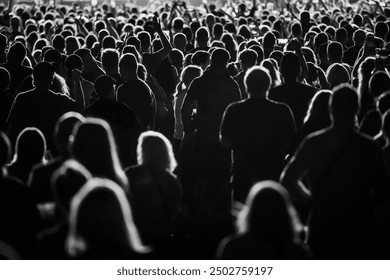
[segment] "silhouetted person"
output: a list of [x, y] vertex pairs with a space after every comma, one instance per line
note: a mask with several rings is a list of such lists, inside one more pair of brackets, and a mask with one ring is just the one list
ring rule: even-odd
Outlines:
[[300, 239], [300, 234], [303, 229], [298, 216], [287, 192], [282, 186], [273, 181], [263, 181], [256, 184], [252, 187], [246, 200], [246, 208], [242, 210], [238, 217], [237, 222], [238, 234], [225, 238], [220, 244], [217, 254], [217, 259], [225, 259], [232, 260], [236, 259], [243, 260], [248, 259], [252, 260], [273, 259], [309, 259], [308, 249], [303, 245]]
[[130, 188], [130, 199], [133, 211], [133, 215], [135, 223], [139, 230], [143, 242], [148, 245], [153, 245], [159, 254], [174, 256], [173, 248], [169, 248], [169, 244], [172, 244], [172, 236], [175, 232], [175, 227], [181, 211], [181, 189], [180, 184], [173, 172], [176, 166], [176, 161], [174, 157], [172, 146], [167, 138], [157, 132], [149, 131], [141, 134], [138, 141], [137, 154], [138, 165], [126, 169], [126, 175], [131, 183]]
[[243, 99], [245, 99], [248, 97], [244, 82], [244, 78], [247, 71], [252, 67], [256, 65], [258, 55], [255, 51], [250, 49], [246, 49], [239, 54], [239, 60], [241, 68], [241, 70], [234, 78], [235, 80], [238, 84], [240, 88], [241, 94]]
[[18, 90], [24, 79], [30, 75], [33, 72], [31, 68], [22, 64], [26, 56], [26, 50], [22, 43], [16, 41], [10, 48], [7, 54], [7, 62], [0, 65], [0, 67], [3, 67], [9, 71], [11, 77], [11, 81], [9, 87], [9, 93], [13, 96], [14, 92]]
[[137, 117], [142, 125], [142, 129], [145, 130], [153, 127], [154, 121], [153, 119], [154, 113], [153, 93], [147, 84], [142, 80], [138, 76], [138, 64], [136, 59], [133, 54], [125, 54], [121, 59], [119, 64], [121, 76], [125, 82], [118, 88], [116, 96], [117, 101], [126, 104]]
[[40, 62], [34, 69], [33, 75], [35, 89], [18, 94], [11, 109], [7, 122], [9, 126], [9, 135], [11, 139], [15, 139], [17, 134], [26, 127], [37, 127], [44, 135], [49, 149], [53, 149], [53, 144], [52, 137], [55, 124], [58, 118], [68, 111], [77, 111], [78, 107], [75, 101], [65, 95], [52, 92], [49, 88], [53, 80], [54, 70], [50, 63], [46, 62]]
[[65, 249], [66, 240], [69, 230], [69, 219], [70, 205], [73, 198], [82, 187], [92, 176], [81, 164], [74, 160], [67, 160], [55, 171], [51, 180], [51, 187], [49, 191], [51, 192], [56, 204], [56, 213], [58, 217], [58, 220], [55, 225], [39, 233], [37, 240], [37, 259], [47, 259], [62, 260], [70, 258]]
[[44, 137], [41, 131], [36, 128], [25, 128], [18, 136], [16, 141], [15, 154], [13, 159], [8, 167], [8, 173], [13, 176], [19, 179], [24, 183], [26, 183], [30, 172], [34, 165], [43, 163], [45, 160], [46, 146], [46, 142]]
[[[236, 82], [230, 76], [226, 67], [230, 57], [228, 52], [218, 47], [212, 54], [210, 67], [203, 72], [202, 76], [194, 80], [189, 88], [182, 107], [182, 119], [185, 133], [183, 141], [186, 141], [193, 136], [194, 142], [193, 152], [194, 160], [194, 172], [196, 179], [196, 205], [199, 217], [203, 218], [208, 217], [219, 217], [228, 214], [230, 211], [231, 192], [228, 186], [228, 178], [230, 162], [229, 151], [221, 147], [219, 141], [219, 129], [221, 122], [223, 113], [228, 105], [233, 102], [241, 100], [240, 90]], [[192, 116], [195, 108], [196, 110], [196, 116]]]
[[78, 161], [87, 168], [88, 171], [95, 177], [107, 178], [115, 182], [123, 188], [126, 193], [128, 192], [129, 184], [127, 179], [123, 171], [120, 163], [114, 138], [112, 131], [108, 123], [102, 119], [92, 118], [87, 118], [85, 122], [77, 125], [74, 129], [71, 146], [71, 151], [72, 157]]
[[298, 56], [292, 52], [284, 53], [281, 63], [280, 70], [284, 80], [283, 84], [274, 88], [270, 90], [269, 99], [279, 102], [283, 103], [289, 106], [294, 116], [295, 122], [298, 130], [302, 127], [303, 121], [307, 111], [309, 105], [312, 98], [317, 91], [312, 87], [298, 82], [297, 79], [301, 71], [301, 67], [299, 61]]
[[293, 117], [291, 112], [287, 105], [274, 102], [267, 99], [267, 95], [270, 87], [271, 81], [268, 70], [262, 67], [258, 66], [248, 70], [245, 76], [244, 81], [249, 98], [243, 101], [237, 102], [229, 105], [224, 114], [221, 126], [220, 135], [221, 141], [223, 145], [232, 149], [232, 158], [231, 179], [234, 200], [244, 202], [250, 189], [256, 182], [267, 179], [274, 180], [278, 180], [284, 165], [284, 160], [295, 135], [295, 126]]
[[58, 153], [57, 155], [48, 161], [35, 165], [30, 172], [27, 184], [34, 192], [34, 194], [38, 203], [55, 201], [52, 194], [51, 179], [53, 174], [63, 163], [63, 162], [71, 157], [69, 146], [70, 144], [69, 140], [76, 124], [84, 122], [85, 118], [77, 112], [68, 112], [59, 118], [56, 124], [53, 137], [55, 146]]
[[11, 77], [7, 69], [0, 67], [0, 129], [2, 130], [6, 130], [6, 121], [13, 102], [13, 98], [9, 95], [9, 89], [10, 81]]
[[334, 89], [330, 102], [330, 107], [332, 123], [331, 127], [312, 134], [307, 137], [287, 166], [281, 177], [282, 183], [287, 189], [295, 201], [312, 201], [312, 211], [309, 223], [309, 233], [308, 242], [316, 258], [323, 259], [369, 259], [375, 257], [379, 248], [375, 241], [376, 229], [374, 213], [374, 208], [378, 203], [389, 200], [389, 185], [384, 163], [379, 146], [369, 138], [355, 131], [355, 119], [359, 106], [359, 102], [356, 90], [344, 83]]
[[133, 221], [132, 212], [124, 192], [122, 188], [110, 180], [95, 178], [88, 181], [72, 200], [70, 210], [69, 231], [66, 242], [66, 249], [68, 253], [72, 258], [83, 259], [117, 260], [118, 259], [136, 259], [140, 257], [136, 254], [146, 253], [150, 250], [142, 244], [136, 227]]
[[7, 243], [16, 251], [20, 258], [29, 259], [33, 259], [33, 251], [35, 244], [35, 240], [39, 225], [40, 220], [38, 211], [35, 204], [31, 190], [26, 187], [20, 180], [9, 176], [6, 169], [6, 165], [9, 161], [11, 156], [11, 146], [8, 137], [2, 132], [0, 132], [0, 228], [0, 240]]
[[136, 151], [137, 141], [139, 136], [143, 130], [139, 120], [136, 116], [126, 104], [115, 101], [115, 82], [111, 77], [104, 75], [96, 79], [95, 84], [95, 91], [99, 98], [98, 100], [88, 106], [84, 111], [85, 116], [90, 117], [101, 118], [108, 122], [113, 132], [115, 140], [122, 166], [127, 166], [136, 163]]

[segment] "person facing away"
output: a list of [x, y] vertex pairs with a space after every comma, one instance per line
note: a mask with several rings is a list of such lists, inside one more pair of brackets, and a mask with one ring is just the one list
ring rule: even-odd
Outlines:
[[257, 60], [258, 56], [256, 52], [255, 51], [250, 49], [247, 49], [239, 53], [239, 63], [240, 61], [241, 70], [234, 78], [235, 80], [238, 84], [240, 88], [241, 94], [244, 100], [245, 99], [247, 98], [247, 94], [244, 82], [244, 78], [247, 71], [252, 67], [256, 65]]
[[245, 76], [244, 81], [249, 98], [245, 100], [233, 103], [227, 107], [223, 117], [220, 132], [221, 144], [232, 149], [232, 160], [231, 179], [234, 195], [234, 200], [239, 201], [243, 203], [249, 191], [253, 184], [260, 180], [278, 180], [282, 171], [284, 164], [284, 160], [296, 134], [294, 120], [291, 112], [287, 105], [274, 102], [267, 99], [267, 95], [271, 84], [271, 79], [268, 70], [259, 66], [255, 66], [248, 70]]
[[305, 138], [295, 155], [287, 165], [281, 176], [281, 181], [296, 202], [307, 202], [312, 200], [308, 242], [316, 258], [323, 259], [373, 259], [378, 248], [375, 237], [376, 233], [374, 211], [376, 205], [389, 200], [389, 183], [380, 147], [368, 137], [356, 131], [355, 120], [359, 105], [359, 100], [355, 89], [347, 84], [342, 84], [334, 89], [329, 103], [332, 123], [330, 127], [312, 134]]
[[45, 137], [47, 144], [49, 150], [54, 149], [54, 144], [52, 140], [53, 131], [57, 120], [65, 113], [69, 111], [77, 111], [79, 107], [76, 102], [69, 97], [63, 94], [55, 93], [49, 89], [54, 77], [54, 70], [50, 63], [46, 62], [41, 62], [35, 66], [33, 71], [34, 89], [18, 94], [11, 108], [7, 121], [8, 127], [8, 131], [11, 141], [16, 139], [16, 137], [21, 130], [27, 127], [36, 127], [42, 132]]
[[142, 243], [132, 217], [132, 212], [123, 189], [115, 183], [107, 179], [93, 178], [88, 181], [75, 196], [72, 200], [70, 208], [69, 225], [69, 230], [66, 242], [66, 249], [68, 253], [72, 258], [83, 259], [99, 259], [103, 260], [112, 259], [136, 259], [138, 254], [146, 253], [150, 251], [148, 247], [145, 247]]
[[28, 179], [29, 174], [35, 164], [45, 163], [46, 143], [44, 136], [40, 130], [36, 128], [30, 127], [25, 129], [18, 135], [16, 143], [14, 159], [12, 161], [8, 166], [8, 173], [13, 176], [19, 179], [24, 183], [26, 183]]
[[3, 67], [8, 70], [12, 79], [11, 79], [9, 87], [9, 91], [10, 95], [14, 97], [14, 92], [18, 90], [24, 79], [30, 75], [34, 71], [29, 67], [22, 64], [26, 56], [26, 50], [22, 43], [16, 41], [10, 48], [7, 54], [7, 62], [0, 65], [0, 67]]
[[307, 247], [305, 247], [299, 237], [302, 227], [297, 213], [291, 201], [287, 191], [281, 185], [274, 181], [263, 181], [255, 184], [250, 191], [243, 210], [240, 213], [237, 220], [237, 225], [238, 231], [235, 235], [227, 237], [221, 241], [216, 255], [217, 259], [226, 259], [230, 260], [237, 259], [241, 260], [248, 259], [252, 260], [271, 259], [308, 259], [310, 256]]
[[69, 229], [69, 223], [70, 205], [73, 198], [82, 187], [92, 176], [86, 168], [77, 161], [71, 159], [66, 161], [53, 172], [50, 184], [50, 192], [56, 207], [56, 216], [59, 218], [53, 226], [40, 232], [37, 237], [37, 248], [36, 250], [38, 259], [51, 259], [60, 260], [69, 259], [69, 255], [65, 252], [65, 242]]
[[133, 54], [126, 54], [121, 57], [119, 64], [120, 72], [122, 79], [123, 77], [124, 82], [117, 90], [116, 97], [117, 101], [126, 104], [137, 117], [139, 120], [144, 130], [151, 128], [154, 122], [153, 117], [154, 112], [153, 95], [150, 88], [144, 81], [139, 78], [137, 74], [138, 68], [138, 64], [136, 58]]
[[68, 112], [59, 118], [56, 124], [53, 135], [55, 147], [58, 152], [56, 156], [48, 160], [47, 162], [34, 165], [28, 177], [27, 184], [34, 192], [36, 199], [38, 203], [54, 201], [51, 189], [51, 178], [53, 174], [65, 161], [71, 157], [69, 146], [69, 138], [72, 134], [74, 128], [76, 124], [84, 122], [85, 118], [81, 114], [74, 112]]
[[315, 95], [316, 91], [313, 87], [300, 83], [297, 79], [301, 72], [301, 68], [299, 60], [297, 55], [291, 52], [284, 53], [284, 55], [281, 62], [280, 71], [283, 77], [284, 83], [270, 90], [269, 99], [279, 102], [283, 103], [289, 106], [294, 116], [295, 122], [298, 130], [301, 128], [309, 105], [312, 98]]
[[[163, 246], [164, 248], [170, 241], [171, 234], [174, 234], [175, 225], [180, 215], [181, 209], [181, 187], [177, 177], [172, 173], [176, 167], [176, 161], [174, 157], [172, 146], [168, 139], [159, 132], [148, 131], [141, 134], [138, 141], [137, 154], [138, 165], [132, 166], [125, 170], [126, 175], [131, 183], [130, 188], [130, 199], [133, 209], [135, 222], [140, 232], [142, 240], [146, 244], [151, 244], [155, 246], [157, 250]], [[171, 252], [161, 252], [169, 254]]]
[[120, 163], [114, 138], [112, 131], [108, 123], [102, 119], [94, 118], [87, 118], [85, 122], [77, 125], [76, 126], [71, 137], [71, 153], [72, 157], [86, 167], [89, 172], [95, 177], [107, 178], [115, 182], [124, 189], [127, 194], [129, 185]]
[[32, 192], [22, 181], [9, 175], [6, 166], [10, 159], [11, 155], [11, 144], [9, 139], [6, 134], [0, 131], [0, 229], [0, 239], [14, 249], [22, 259], [32, 259], [36, 236], [40, 225], [40, 219], [38, 210], [36, 206]]
[[136, 151], [137, 141], [139, 136], [143, 130], [138, 118], [126, 104], [115, 101], [115, 81], [109, 75], [102, 75], [96, 79], [94, 87], [95, 87], [95, 91], [99, 99], [88, 106], [83, 113], [86, 117], [90, 117], [101, 118], [108, 122], [113, 132], [122, 166], [128, 166], [136, 163]]
[[[194, 140], [194, 147], [192, 152], [194, 157], [194, 165], [193, 169], [196, 177], [196, 207], [200, 217], [221, 217], [230, 212], [230, 199], [231, 193], [228, 187], [228, 182], [230, 163], [230, 155], [228, 150], [222, 147], [219, 142], [219, 129], [223, 114], [227, 106], [233, 102], [241, 100], [241, 96], [239, 87], [227, 70], [227, 66], [230, 56], [228, 52], [221, 48], [216, 48], [211, 55], [211, 64], [203, 74], [192, 82], [188, 90], [181, 110], [182, 114], [183, 127], [185, 132], [183, 142], [192, 137]], [[193, 110], [196, 110], [196, 118], [193, 117]]]

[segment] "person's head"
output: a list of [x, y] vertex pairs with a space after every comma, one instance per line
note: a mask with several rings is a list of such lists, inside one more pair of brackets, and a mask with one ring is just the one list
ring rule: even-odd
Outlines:
[[192, 55], [191, 59], [191, 63], [197, 66], [199, 66], [204, 70], [206, 69], [210, 62], [210, 55], [208, 52], [200, 50], [198, 50]]
[[217, 39], [221, 38], [221, 37], [223, 33], [224, 28], [222, 24], [220, 23], [215, 23], [213, 27], [212, 32], [214, 39]]
[[151, 44], [151, 37], [149, 33], [145, 31], [142, 31], [137, 34], [137, 37], [141, 44], [141, 52], [149, 52], [149, 51]]
[[128, 186], [121, 167], [112, 130], [107, 122], [101, 119], [93, 118], [87, 118], [84, 123], [80, 123], [75, 127], [71, 141], [71, 151], [73, 158], [80, 162], [82, 164], [91, 172], [93, 176], [98, 176], [110, 179], [118, 183], [127, 191]]
[[348, 125], [354, 125], [355, 117], [358, 112], [360, 104], [359, 103], [359, 99], [355, 88], [348, 84], [341, 84], [333, 89], [333, 93], [330, 99], [330, 114], [333, 124], [342, 123], [348, 123]]
[[291, 27], [291, 30], [293, 37], [297, 38], [301, 38], [302, 36], [302, 27], [300, 23], [298, 22], [294, 22]]
[[279, 85], [280, 83], [280, 76], [275, 65], [277, 65], [277, 62], [274, 60], [269, 58], [264, 60], [263, 60], [260, 66], [261, 66], [267, 69], [270, 75], [271, 79], [271, 84], [270, 88], [272, 88]]
[[173, 32], [176, 33], [181, 32], [183, 28], [184, 24], [184, 20], [181, 17], [177, 17], [173, 20], [172, 24]]
[[278, 183], [273, 181], [262, 181], [254, 185], [251, 189], [246, 200], [245, 206], [239, 215], [237, 222], [239, 230], [242, 234], [249, 235], [257, 239], [262, 239], [268, 242], [275, 243], [282, 245], [297, 242], [302, 226], [299, 220], [298, 215], [285, 188]]
[[7, 91], [9, 87], [11, 79], [11, 78], [10, 74], [6, 68], [0, 67], [0, 94]]
[[139, 165], [143, 165], [154, 169], [158, 171], [164, 171], [173, 172], [177, 164], [173, 153], [173, 149], [171, 144], [167, 138], [159, 132], [152, 131], [142, 132], [138, 140], [137, 153], [137, 161]]
[[336, 30], [335, 37], [335, 41], [339, 42], [344, 48], [345, 46], [348, 38], [348, 34], [346, 29], [344, 28], [340, 28]]
[[169, 59], [173, 66], [177, 69], [178, 73], [180, 73], [181, 72], [183, 67], [184, 57], [183, 53], [178, 49], [174, 48], [169, 55]]
[[77, 38], [78, 37], [72, 36], [68, 36], [65, 40], [65, 46], [66, 54], [68, 55], [72, 54], [81, 47]]
[[21, 64], [25, 58], [26, 54], [26, 50], [24, 45], [23, 44], [19, 42], [15, 42], [10, 48], [8, 52], [7, 58], [8, 60], [9, 61], [16, 64]]
[[201, 46], [206, 46], [208, 45], [209, 37], [209, 32], [206, 27], [201, 27], [196, 31], [195, 35], [195, 39], [198, 46], [203, 47]]
[[329, 126], [331, 122], [330, 120], [329, 113], [329, 102], [332, 92], [329, 90], [319, 90], [314, 96], [311, 101], [304, 121], [305, 123], [309, 121], [311, 119], [317, 121], [315, 122], [321, 121], [325, 121], [323, 122], [325, 126], [325, 127]]
[[357, 29], [353, 34], [353, 41], [356, 46], [363, 46], [366, 40], [366, 33], [361, 29]]
[[134, 36], [130, 36], [126, 41], [126, 45], [134, 46], [139, 53], [141, 50], [141, 42], [138, 38]]
[[285, 52], [281, 61], [280, 70], [281, 73], [285, 81], [296, 81], [297, 78], [301, 71], [301, 67], [300, 65], [298, 56], [295, 53], [291, 52]]
[[53, 48], [60, 52], [60, 53], [64, 53], [65, 45], [65, 40], [63, 36], [59, 34], [58, 34], [54, 36], [53, 41]]
[[198, 66], [193, 65], [189, 65], [184, 68], [181, 75], [181, 82], [188, 88], [194, 79], [201, 76], [203, 72], [202, 68]]
[[70, 211], [69, 227], [69, 231], [66, 242], [66, 248], [69, 254], [74, 257], [78, 257], [90, 253], [95, 257], [105, 259], [119, 259], [131, 257], [131, 253], [144, 253], [148, 251], [146, 247], [143, 246], [136, 227], [133, 220], [131, 208], [124, 192], [118, 185], [111, 181], [106, 179], [95, 178], [89, 180], [72, 199]]
[[51, 179], [52, 193], [54, 199], [56, 203], [56, 207], [61, 211], [61, 213], [64, 217], [68, 217], [70, 210], [70, 205], [73, 198], [82, 187], [88, 180], [92, 178], [91, 174], [83, 165], [76, 161], [71, 159], [64, 162], [53, 174]]
[[343, 52], [343, 47], [341, 43], [334, 41], [327, 46], [327, 51], [328, 59], [331, 64], [334, 63], [340, 63], [342, 62]]
[[339, 85], [343, 83], [349, 83], [350, 81], [350, 76], [348, 70], [340, 63], [335, 63], [331, 65], [330, 65], [326, 73], [327, 82], [329, 83], [330, 87], [331, 88], [332, 88]]
[[116, 49], [106, 48], [108, 49], [104, 49], [101, 55], [101, 60], [103, 69], [107, 74], [110, 73], [117, 73], [118, 71], [119, 57], [119, 53]]
[[246, 49], [239, 53], [239, 61], [241, 65], [241, 69], [245, 72], [250, 68], [256, 65], [258, 56], [256, 52], [254, 50], [250, 49]]
[[53, 81], [54, 77], [54, 69], [52, 65], [48, 62], [40, 62], [34, 67], [33, 72], [33, 83], [36, 88], [49, 88]]
[[375, 99], [377, 98], [383, 93], [389, 90], [390, 90], [390, 78], [386, 71], [377, 71], [370, 78], [368, 87], [370, 95]]
[[244, 77], [244, 84], [247, 92], [250, 98], [257, 97], [266, 98], [266, 97], [271, 85], [271, 78], [269, 72], [266, 68], [259, 66], [254, 66], [247, 71]]
[[387, 34], [389, 30], [389, 26], [384, 22], [377, 22], [375, 25], [374, 32], [375, 36], [380, 38], [384, 40], [385, 40]]
[[28, 127], [21, 131], [17, 137], [15, 149], [14, 162], [19, 162], [25, 166], [29, 166], [31, 167], [35, 164], [42, 162], [44, 158], [46, 151], [46, 143], [45, 138], [41, 131], [34, 127]]
[[177, 33], [174, 35], [173, 42], [173, 46], [178, 49], [182, 51], [186, 51], [185, 50], [187, 43], [187, 37], [182, 33]]
[[227, 65], [230, 59], [230, 55], [228, 51], [224, 49], [220, 48], [217, 48], [212, 52], [211, 57], [211, 66], [217, 68], [226, 68]]
[[110, 76], [106, 75], [101, 75], [95, 80], [94, 87], [95, 92], [96, 92], [100, 99], [105, 99], [114, 100], [115, 96], [115, 85], [114, 81]]
[[119, 64], [119, 71], [122, 78], [126, 81], [133, 78], [137, 76], [138, 64], [136, 57], [132, 54], [126, 54], [121, 57]]
[[112, 36], [106, 36], [102, 41], [102, 49], [115, 49], [116, 45], [116, 42], [114, 37]]

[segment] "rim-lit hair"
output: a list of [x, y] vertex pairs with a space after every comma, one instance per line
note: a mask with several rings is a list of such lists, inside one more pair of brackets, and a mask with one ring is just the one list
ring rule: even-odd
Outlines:
[[295, 209], [286, 190], [278, 183], [273, 181], [262, 181], [253, 186], [248, 195], [244, 209], [240, 213], [237, 222], [238, 231], [242, 234], [248, 234], [260, 239], [274, 240], [276, 242], [294, 242], [298, 239], [300, 231], [302, 227]]
[[[88, 181], [76, 195], [73, 199], [71, 204], [69, 228], [68, 236], [66, 242], [66, 248], [69, 254], [74, 257], [80, 256], [85, 252], [98, 250], [101, 246], [103, 251], [108, 248], [117, 253], [125, 252], [144, 253], [149, 252], [149, 248], [144, 246], [141, 241], [138, 231], [133, 220], [131, 208], [124, 192], [117, 184], [110, 180], [98, 178], [93, 178]], [[91, 248], [97, 246], [99, 248]]]
[[137, 158], [138, 164], [147, 166], [152, 168], [156, 170], [166, 170], [172, 172], [176, 168], [177, 164], [174, 155], [172, 146], [169, 140], [165, 136], [158, 132], [152, 131], [142, 132], [138, 140], [137, 153]]

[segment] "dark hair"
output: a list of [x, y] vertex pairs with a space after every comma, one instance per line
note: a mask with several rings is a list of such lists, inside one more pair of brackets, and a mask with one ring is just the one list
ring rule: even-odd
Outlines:
[[350, 118], [354, 118], [357, 113], [359, 109], [359, 100], [358, 95], [354, 87], [348, 84], [344, 83], [334, 88], [333, 93], [330, 100], [331, 112], [334, 120], [338, 119], [338, 118], [342, 119], [346, 117]]
[[37, 87], [41, 87], [50, 86], [53, 80], [54, 74], [54, 69], [52, 65], [48, 62], [39, 62], [35, 67], [33, 71], [33, 76], [34, 86]]
[[230, 59], [230, 56], [228, 51], [224, 49], [221, 48], [217, 48], [212, 52], [211, 57], [211, 65], [217, 67], [226, 67]]
[[239, 54], [239, 60], [243, 66], [249, 68], [255, 65], [256, 65], [258, 55], [257, 54], [254, 50], [250, 49], [246, 49]]
[[101, 75], [95, 80], [94, 85], [95, 92], [97, 93], [100, 98], [110, 97], [114, 97], [111, 95], [113, 94], [114, 86], [115, 84], [113, 79], [109, 76], [105, 75]]
[[301, 68], [298, 57], [295, 53], [291, 52], [286, 52], [283, 56], [282, 61], [281, 59], [280, 71], [284, 78], [285, 79], [296, 79], [300, 73], [301, 72]]

